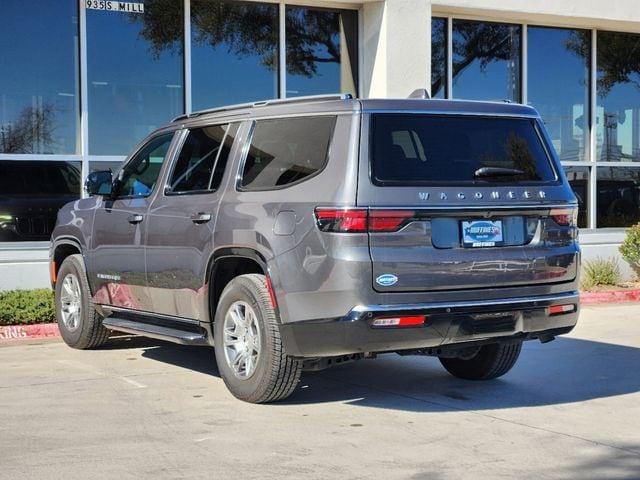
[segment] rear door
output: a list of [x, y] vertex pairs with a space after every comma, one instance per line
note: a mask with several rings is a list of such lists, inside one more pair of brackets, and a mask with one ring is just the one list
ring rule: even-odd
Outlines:
[[574, 199], [548, 149], [540, 125], [535, 118], [495, 117], [487, 116], [377, 113], [368, 115], [363, 122], [358, 206], [369, 208], [370, 251], [373, 263], [373, 287], [379, 291], [428, 291], [503, 287], [569, 281], [576, 277], [577, 257]]
[[182, 145], [174, 163], [169, 170], [164, 188], [154, 200], [148, 214], [146, 254], [147, 258], [148, 290], [154, 313], [205, 321], [207, 309], [206, 281], [205, 277], [208, 260], [213, 250], [213, 234], [228, 161], [240, 124], [236, 122], [195, 128], [182, 132]]

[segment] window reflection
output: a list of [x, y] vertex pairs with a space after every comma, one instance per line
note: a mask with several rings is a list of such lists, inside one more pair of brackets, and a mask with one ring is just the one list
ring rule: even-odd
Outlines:
[[23, 0], [3, 0], [0, 5], [0, 17], [2, 21], [0, 32], [0, 101], [0, 153], [71, 154], [78, 152], [78, 128], [79, 118], [77, 78], [78, 74], [77, 49], [78, 34], [77, 15], [77, 0], [62, 0], [55, 2], [38, 2], [37, 8], [27, 8]]
[[287, 97], [341, 92], [357, 95], [357, 40], [358, 28], [356, 11], [298, 7], [286, 7], [286, 59], [287, 79]]
[[81, 169], [80, 162], [48, 161], [23, 161], [1, 160], [0, 165], [0, 193], [0, 241], [48, 241], [55, 224], [58, 210], [65, 204], [80, 197]]
[[460, 20], [453, 20], [453, 94], [455, 98], [483, 100], [495, 100], [506, 99], [514, 101], [520, 101], [520, 43], [521, 27], [517, 25]]
[[597, 224], [598, 228], [613, 227], [628, 227], [640, 221], [640, 168], [608, 167], [598, 167], [597, 172]]
[[441, 18], [432, 18], [431, 25], [431, 49], [432, 53], [431, 62], [431, 98], [446, 98], [446, 85], [447, 47], [447, 19]]
[[564, 167], [564, 171], [568, 181], [578, 201], [578, 227], [582, 228], [586, 228], [588, 224], [588, 218], [587, 203], [590, 179], [588, 167]]
[[590, 31], [573, 30], [554, 28], [528, 27], [528, 100], [541, 114], [554, 146], [562, 161], [572, 161], [585, 160], [588, 143], [588, 107]]
[[182, 48], [183, 26], [183, 3], [170, 0], [145, 0], [144, 14], [87, 10], [88, 105], [89, 111], [89, 153], [96, 155], [126, 155], [141, 138], [183, 111], [183, 61]]
[[640, 51], [640, 35], [608, 32], [597, 32], [597, 123], [596, 135], [598, 161], [640, 161], [640, 63], [638, 55]]
[[191, 5], [192, 102], [193, 109], [197, 110], [217, 106], [278, 97], [278, 5], [249, 2], [206, 0], [192, 0]]

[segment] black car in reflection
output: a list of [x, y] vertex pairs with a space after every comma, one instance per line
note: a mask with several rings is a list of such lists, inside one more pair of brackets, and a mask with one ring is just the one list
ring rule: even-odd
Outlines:
[[81, 176], [79, 164], [62, 161], [24, 161], [2, 160], [0, 164], [0, 241], [48, 241], [55, 224], [58, 210], [65, 204], [80, 197]]

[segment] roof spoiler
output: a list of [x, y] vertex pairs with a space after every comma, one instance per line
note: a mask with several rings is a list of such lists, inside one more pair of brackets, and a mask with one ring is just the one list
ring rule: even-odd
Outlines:
[[420, 88], [413, 91], [408, 97], [410, 99], [429, 99], [431, 98], [428, 91], [424, 88]]

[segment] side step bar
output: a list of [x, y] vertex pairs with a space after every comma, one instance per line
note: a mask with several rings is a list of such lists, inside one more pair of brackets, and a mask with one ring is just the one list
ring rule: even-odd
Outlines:
[[205, 334], [193, 332], [137, 321], [119, 318], [111, 316], [103, 319], [103, 326], [109, 329], [125, 333], [136, 334], [148, 337], [185, 345], [202, 346], [209, 346]]

